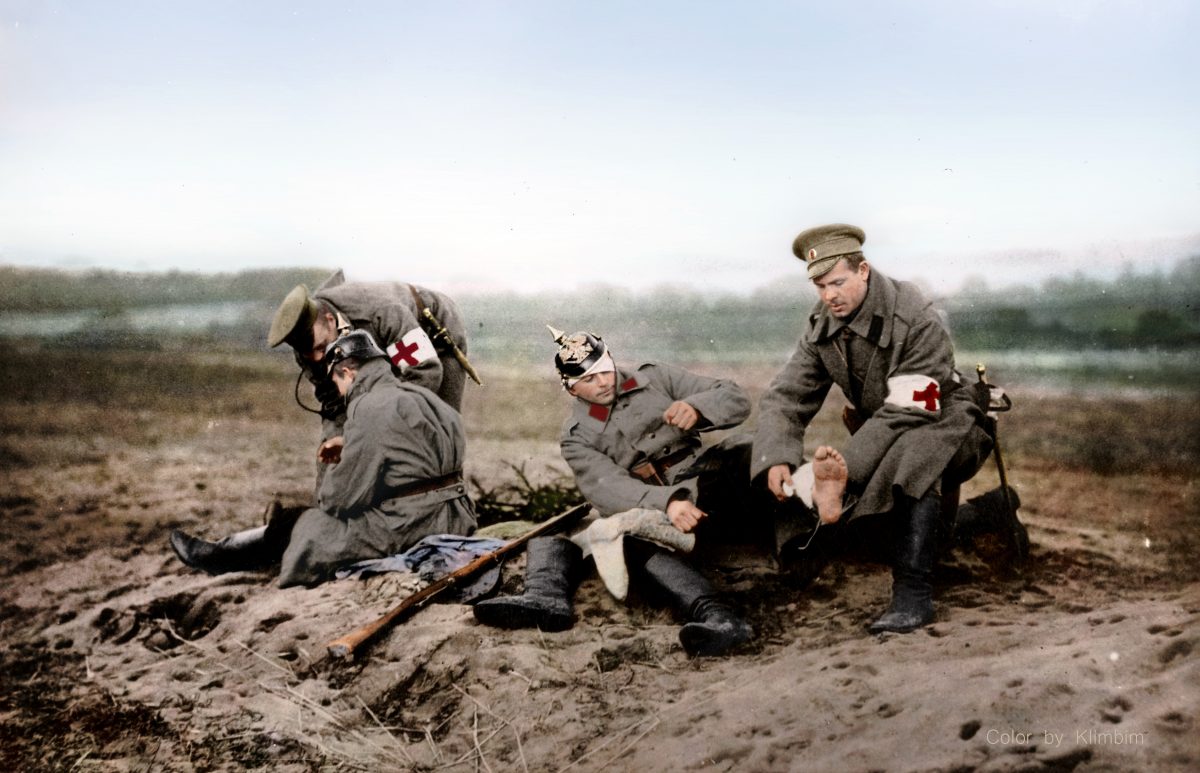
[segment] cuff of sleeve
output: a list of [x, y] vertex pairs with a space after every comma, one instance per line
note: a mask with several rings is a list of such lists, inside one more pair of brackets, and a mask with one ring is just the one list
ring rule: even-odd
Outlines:
[[696, 499], [695, 480], [691, 479], [687, 482], [671, 486], [648, 486], [649, 490], [643, 498], [641, 506], [665, 512], [670, 501], [680, 495], [693, 501]]

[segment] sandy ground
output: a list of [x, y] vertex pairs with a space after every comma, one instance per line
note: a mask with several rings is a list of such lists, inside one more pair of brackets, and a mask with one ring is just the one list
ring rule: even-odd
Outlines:
[[[46, 377], [27, 383], [6, 356], [0, 452], [3, 582], [0, 598], [0, 769], [105, 771], [312, 770], [1162, 771], [1199, 769], [1200, 579], [1194, 556], [1200, 536], [1195, 487], [1197, 416], [1194, 395], [1080, 402], [1064, 395], [1015, 393], [1019, 409], [1003, 419], [1012, 480], [1021, 493], [1032, 540], [1032, 558], [1022, 572], [1006, 571], [996, 546], [985, 541], [950, 552], [937, 575], [937, 621], [913, 635], [869, 636], [864, 627], [887, 604], [888, 569], [853, 551], [804, 588], [752, 545], [710, 556], [709, 572], [759, 632], [756, 641], [729, 657], [689, 659], [677, 643], [678, 620], [641, 599], [618, 604], [592, 574], [576, 595], [576, 626], [568, 632], [501, 631], [477, 625], [465, 604], [430, 604], [348, 664], [326, 658], [324, 643], [381, 615], [407, 592], [403, 576], [331, 583], [314, 590], [275, 588], [268, 572], [207, 577], [182, 567], [165, 545], [168, 529], [178, 526], [212, 538], [256, 523], [273, 495], [297, 504], [308, 499], [316, 425], [290, 401], [292, 370], [277, 356], [175, 355], [53, 356]], [[554, 381], [493, 367], [487, 387], [468, 393], [469, 475], [485, 487], [512, 481], [514, 465], [539, 482], [563, 473], [553, 438], [566, 407]], [[757, 395], [771, 372], [739, 369], [738, 378]], [[997, 485], [991, 466], [966, 488], [969, 496]], [[505, 567], [505, 586], [519, 589], [523, 558]], [[840, 439], [831, 413], [819, 422], [818, 439]], [[1146, 433], [1167, 441], [1136, 446]]]

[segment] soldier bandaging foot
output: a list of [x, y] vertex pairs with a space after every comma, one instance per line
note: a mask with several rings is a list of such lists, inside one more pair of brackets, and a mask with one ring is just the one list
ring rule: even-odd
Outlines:
[[[710, 518], [749, 521], [756, 494], [745, 484], [749, 441], [735, 439], [704, 449], [700, 432], [736, 426], [748, 417], [751, 405], [744, 391], [732, 381], [702, 377], [668, 365], [646, 362], [630, 370], [616, 365], [601, 338], [587, 333], [566, 334], [551, 328], [559, 349], [554, 361], [565, 390], [575, 398], [572, 414], [564, 424], [559, 445], [581, 491], [603, 518], [641, 507], [665, 512], [674, 528], [688, 533], [708, 525]], [[752, 628], [732, 611], [702, 573], [678, 555], [653, 543], [630, 537], [622, 542], [630, 581], [667, 599], [685, 620], [678, 636], [689, 655], [720, 655], [753, 638]], [[511, 628], [537, 627], [547, 631], [568, 629], [573, 621], [572, 598], [584, 556], [578, 546], [563, 537], [533, 539], [529, 544], [525, 594], [478, 602], [474, 608], [476, 618], [485, 624]]]
[[460, 412], [466, 377], [474, 374], [466, 358], [466, 327], [453, 300], [439, 291], [400, 282], [347, 282], [339, 269], [310, 294], [305, 285], [297, 285], [281, 303], [272, 320], [267, 340], [270, 347], [288, 343], [300, 368], [296, 389], [301, 377], [311, 381], [320, 408], [322, 439], [317, 451], [318, 461], [317, 490], [329, 466], [339, 461], [345, 442], [346, 402], [333, 383], [325, 353], [336, 339], [354, 330], [365, 330], [382, 350], [396, 378], [428, 389], [455, 410]]
[[[930, 582], [940, 517], [940, 485], [944, 477], [957, 485], [977, 471], [992, 448], [983, 413], [955, 370], [952, 344], [940, 316], [914, 284], [892, 280], [873, 268], [861, 252], [866, 237], [860, 228], [837, 223], [800, 232], [793, 244], [793, 253], [806, 263], [808, 276], [818, 290], [819, 302], [811, 313], [794, 354], [761, 399], [751, 475], [765, 477], [767, 488], [781, 501], [810, 487], [822, 523], [871, 517], [862, 524], [873, 529], [892, 527], [893, 592], [889, 610], [869, 627], [872, 632], [906, 632], [929, 623], [934, 615]], [[813, 465], [794, 470], [794, 461], [803, 458], [805, 431], [836, 383], [860, 420], [840, 453], [821, 448]], [[854, 507], [843, 512], [842, 485]], [[840, 481], [839, 457], [845, 468], [845, 482]]]

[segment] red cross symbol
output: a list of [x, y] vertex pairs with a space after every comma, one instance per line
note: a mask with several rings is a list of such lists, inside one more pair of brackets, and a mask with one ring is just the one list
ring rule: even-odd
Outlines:
[[914, 391], [912, 398], [914, 402], [919, 402], [924, 401], [924, 409], [932, 411], [937, 408], [937, 402], [940, 397], [938, 386], [935, 382], [930, 382], [928, 386], [922, 391]]
[[401, 340], [392, 345], [395, 347], [395, 353], [390, 359], [397, 367], [402, 359], [408, 366], [416, 366], [420, 362], [412, 355], [419, 348], [417, 342], [405, 345]]

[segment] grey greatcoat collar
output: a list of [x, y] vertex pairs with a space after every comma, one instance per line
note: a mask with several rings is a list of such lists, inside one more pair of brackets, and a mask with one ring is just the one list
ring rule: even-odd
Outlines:
[[620, 398], [626, 394], [640, 389], [645, 385], [638, 380], [636, 375], [617, 365], [614, 397], [612, 403], [608, 405], [594, 404], [580, 398], [575, 398], [575, 404], [572, 409], [574, 419], [582, 424], [603, 427], [608, 421]]
[[387, 360], [383, 358], [375, 358], [361, 363], [354, 380], [346, 396], [347, 406], [361, 396], [369, 392], [383, 378], [393, 378], [391, 367]]
[[867, 294], [857, 313], [849, 323], [834, 317], [822, 303], [818, 303], [810, 317], [811, 325], [808, 340], [814, 344], [839, 334], [847, 326], [852, 332], [882, 348], [887, 348], [891, 344], [897, 301], [896, 285], [872, 267]]

